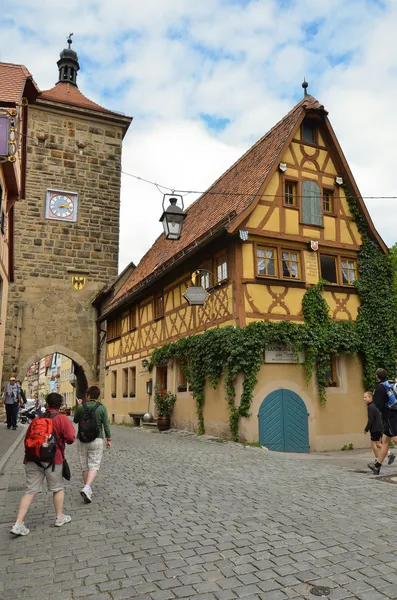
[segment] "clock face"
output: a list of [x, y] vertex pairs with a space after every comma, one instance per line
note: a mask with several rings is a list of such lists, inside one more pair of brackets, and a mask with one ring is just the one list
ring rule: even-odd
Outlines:
[[60, 218], [65, 218], [69, 217], [73, 214], [74, 208], [74, 204], [71, 198], [67, 196], [62, 195], [58, 195], [52, 197], [50, 201], [50, 209], [52, 214]]
[[72, 192], [63, 192], [55, 190], [47, 190], [46, 219], [73, 221], [76, 221], [77, 217], [77, 194]]

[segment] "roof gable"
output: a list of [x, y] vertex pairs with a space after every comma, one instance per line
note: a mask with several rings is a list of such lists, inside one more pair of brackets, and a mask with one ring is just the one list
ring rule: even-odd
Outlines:
[[25, 66], [21, 65], [0, 62], [0, 102], [5, 103], [17, 104], [21, 102], [27, 82], [27, 80], [31, 82], [37, 94], [39, 89], [32, 76]]
[[294, 108], [239, 159], [201, 196], [188, 208], [181, 239], [171, 242], [166, 240], [164, 234], [160, 235], [121, 288], [115, 295], [111, 306], [115, 308], [124, 301], [126, 294], [128, 298], [141, 288], [144, 281], [148, 282], [155, 278], [169, 264], [202, 240], [222, 227], [232, 234], [257, 205], [264, 189], [277, 167], [282, 154], [292, 139], [296, 130], [307, 113], [314, 112], [321, 114], [331, 143], [340, 159], [341, 174], [351, 183], [354, 194], [358, 197], [360, 206], [376, 239], [384, 251], [388, 250], [374, 227], [345, 158], [331, 127], [324, 107], [312, 96], [306, 95]]

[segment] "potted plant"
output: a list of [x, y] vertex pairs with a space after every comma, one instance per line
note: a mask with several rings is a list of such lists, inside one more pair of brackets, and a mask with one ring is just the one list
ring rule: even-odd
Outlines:
[[157, 426], [159, 431], [164, 431], [170, 429], [171, 423], [171, 416], [174, 405], [176, 401], [176, 395], [164, 389], [160, 389], [157, 385], [154, 391], [154, 401], [157, 411]]
[[185, 385], [183, 384], [179, 384], [177, 388], [177, 391], [181, 393], [187, 391], [187, 387], [186, 383]]
[[112, 398], [116, 398], [117, 394], [116, 393], [112, 393], [111, 396]]
[[126, 392], [123, 393], [123, 398], [127, 398], [128, 397], [128, 393]]
[[129, 398], [135, 398], [136, 395], [135, 392], [130, 392], [129, 396], [131, 397]]

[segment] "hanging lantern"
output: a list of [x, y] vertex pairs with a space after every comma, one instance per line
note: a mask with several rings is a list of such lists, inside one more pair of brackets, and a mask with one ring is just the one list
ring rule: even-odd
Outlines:
[[[160, 219], [163, 225], [165, 235], [167, 240], [176, 240], [180, 239], [184, 220], [187, 216], [184, 212], [184, 205], [182, 196], [178, 195], [171, 195], [165, 194], [163, 200], [163, 213]], [[165, 200], [168, 196], [170, 204], [165, 210]], [[181, 202], [182, 208], [177, 205], [178, 199]]]

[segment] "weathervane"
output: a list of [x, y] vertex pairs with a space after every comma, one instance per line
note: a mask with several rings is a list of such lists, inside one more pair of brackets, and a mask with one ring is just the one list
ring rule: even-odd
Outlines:
[[304, 77], [304, 82], [302, 83], [302, 87], [304, 90], [304, 96], [308, 95], [307, 94], [308, 82], [307, 83]]
[[67, 40], [68, 45], [68, 49], [70, 49], [72, 42], [72, 36], [75, 34], [71, 33], [70, 33]]

